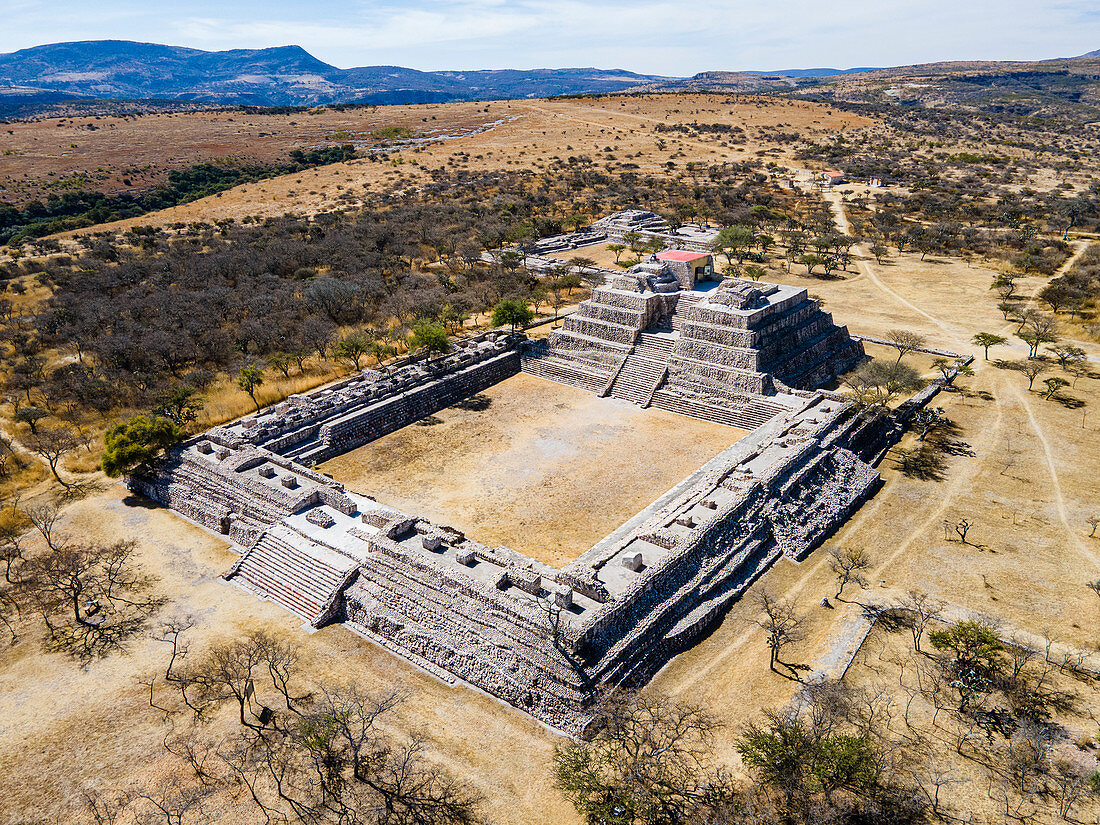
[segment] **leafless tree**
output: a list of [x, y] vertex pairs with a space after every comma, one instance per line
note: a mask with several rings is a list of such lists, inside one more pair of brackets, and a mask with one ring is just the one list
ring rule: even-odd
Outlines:
[[901, 607], [909, 616], [909, 627], [912, 637], [914, 651], [919, 652], [922, 638], [929, 624], [939, 619], [944, 606], [943, 602], [933, 598], [923, 591], [909, 590], [906, 599], [901, 603]]
[[156, 579], [142, 572], [134, 561], [136, 541], [124, 540], [109, 544], [61, 543], [52, 537], [49, 550], [27, 560], [24, 569], [26, 574], [20, 585], [22, 594], [43, 619], [51, 645], [85, 660], [122, 647], [128, 639], [143, 628], [149, 618], [163, 601], [151, 591]]
[[846, 585], [851, 583], [865, 589], [869, 583], [863, 573], [871, 567], [871, 561], [863, 549], [859, 548], [833, 549], [829, 554], [829, 567], [836, 577], [837, 587], [835, 598], [839, 600]]
[[918, 770], [913, 770], [911, 774], [915, 785], [927, 799], [932, 813], [939, 818], [944, 818], [941, 808], [940, 794], [943, 789], [955, 785], [967, 782], [966, 778], [961, 778], [953, 768], [932, 761]]
[[781, 664], [793, 670], [792, 666], [780, 660], [781, 651], [789, 645], [802, 639], [804, 619], [797, 614], [790, 603], [772, 596], [766, 589], [760, 591], [756, 599], [757, 605], [761, 614], [755, 623], [765, 632], [770, 654], [769, 668], [773, 671], [779, 673], [775, 664]]
[[32, 436], [30, 444], [32, 451], [39, 455], [46, 461], [53, 476], [66, 490], [71, 490], [74, 485], [61, 477], [57, 469], [60, 459], [80, 446], [80, 440], [75, 432], [71, 428], [64, 426], [41, 427], [36, 434]]
[[955, 522], [954, 527], [955, 533], [956, 531], [962, 544], [969, 544], [967, 536], [974, 523], [969, 518], [961, 517]]

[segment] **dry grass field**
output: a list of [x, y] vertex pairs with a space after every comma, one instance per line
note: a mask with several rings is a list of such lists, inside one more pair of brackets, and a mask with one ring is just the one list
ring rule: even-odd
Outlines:
[[[870, 125], [869, 119], [815, 103], [719, 95], [647, 96], [386, 107], [375, 112], [352, 110], [319, 115], [315, 126], [303, 115], [250, 117], [238, 114], [217, 115], [215, 146], [207, 146], [202, 124], [209, 115], [198, 113], [162, 114], [116, 124], [116, 137], [104, 143], [102, 166], [116, 176], [129, 160], [110, 149], [132, 139], [152, 153], [146, 162], [166, 166], [181, 158], [210, 158], [224, 148], [227, 155], [251, 153], [253, 145], [270, 145], [264, 157], [278, 156], [296, 145], [332, 145], [347, 141], [318, 141], [329, 128], [360, 135], [383, 126], [402, 126], [422, 131], [428, 123], [450, 135], [464, 127], [497, 124], [484, 133], [390, 152], [383, 163], [364, 158], [253, 183], [153, 214], [102, 226], [108, 230], [140, 225], [169, 226], [173, 223], [314, 212], [353, 205], [377, 192], [414, 185], [436, 169], [542, 169], [555, 160], [582, 154], [621, 170], [658, 171], [670, 160], [681, 166], [693, 161], [714, 162], [749, 159], [763, 152], [778, 162], [797, 163], [771, 135], [775, 132], [795, 132], [808, 137], [820, 137]], [[99, 166], [98, 155], [70, 154], [62, 138], [46, 138], [51, 127], [63, 132], [68, 125], [45, 121], [20, 127], [29, 130], [19, 143], [32, 148], [46, 140], [40, 165], [25, 173], [27, 158], [36, 161], [38, 155], [0, 157], [0, 176], [7, 174], [9, 188], [26, 173], [28, 186], [40, 186], [43, 176], [70, 176]], [[655, 132], [656, 125], [694, 122], [736, 125], [744, 131], [729, 141]], [[85, 134], [93, 137], [109, 130]]]
[[[1100, 515], [1100, 346], [1068, 326], [1061, 335], [1086, 350], [1092, 370], [1062, 393], [1086, 404], [1079, 408], [1028, 390], [1026, 377], [994, 363], [1027, 356], [989, 287], [996, 264], [892, 251], [880, 264], [858, 245], [852, 267], [827, 280], [772, 263], [764, 279], [806, 287], [850, 332], [879, 338], [898, 328], [918, 331], [935, 347], [975, 355], [974, 374], [935, 400], [953, 424], [949, 437], [931, 464], [916, 474], [899, 459], [919, 445], [910, 433], [880, 465], [885, 485], [841, 530], [801, 564], [782, 559], [706, 638], [665, 666], [651, 687], [705, 705], [725, 722], [717, 743], [719, 757], [737, 767], [734, 740], [742, 724], [787, 703], [802, 686], [768, 670], [768, 654], [753, 598], [763, 589], [791, 600], [806, 620], [805, 635], [787, 657], [829, 673], [864, 621], [860, 601], [886, 602], [919, 588], [962, 611], [995, 616], [1005, 629], [1095, 652], [1100, 634], [1100, 606], [1085, 582], [1100, 577], [1100, 538], [1089, 538], [1088, 517]], [[489, 407], [445, 409], [429, 425], [409, 427], [323, 466], [354, 489], [463, 530], [486, 544], [502, 543], [556, 565], [570, 559], [741, 435], [738, 431], [638, 408], [521, 375], [484, 393]], [[149, 175], [220, 152], [282, 155], [289, 147], [323, 142], [327, 130], [367, 131], [380, 125], [460, 127], [502, 120], [487, 133], [392, 154], [385, 164], [363, 159], [253, 184], [128, 223], [148, 224], [321, 210], [413, 184], [434, 168], [538, 168], [575, 153], [653, 171], [676, 151], [676, 162], [740, 159], [764, 151], [779, 163], [798, 163], [766, 138], [768, 128], [824, 135], [865, 126], [867, 120], [820, 105], [697, 95], [403, 107], [305, 116], [159, 115], [115, 123], [114, 137], [147, 135]], [[167, 602], [157, 621], [190, 614], [196, 645], [262, 625], [300, 641], [311, 680], [351, 681], [371, 691], [394, 685], [410, 691], [398, 725], [425, 732], [432, 760], [470, 779], [492, 821], [506, 823], [578, 822], [576, 814], [552, 786], [549, 755], [559, 738], [524, 715], [464, 686], [451, 687], [337, 626], [306, 635], [294, 617], [217, 579], [235, 558], [222, 540], [165, 511], [127, 498], [123, 489], [90, 472], [103, 488], [65, 510], [60, 529], [92, 539], [137, 538], [144, 567], [158, 575]], [[77, 821], [83, 787], [138, 787], [165, 769], [161, 724], [137, 680], [164, 663], [164, 646], [143, 637], [130, 650], [83, 666], [56, 653], [44, 653], [30, 624], [18, 643], [0, 652], [0, 823]], [[130, 161], [112, 153], [106, 122], [95, 132], [44, 122], [10, 126], [21, 154], [0, 159], [0, 175], [65, 176], [92, 157], [117, 177]], [[835, 588], [826, 553], [839, 547], [863, 547], [873, 562], [868, 589], [822, 607]], [[654, 124], [692, 121], [737, 123], [745, 129], [743, 144], [654, 133]], [[878, 653], [898, 641], [875, 630], [849, 677], [857, 684], [898, 677]], [[953, 800], [978, 824], [1004, 821], [974, 782]], [[266, 383], [260, 400], [267, 401], [326, 380], [336, 373], [319, 364], [307, 377]], [[210, 400], [210, 422], [247, 412], [248, 396], [229, 388]], [[1010, 343], [992, 349], [988, 363], [970, 341], [979, 330], [1006, 335]], [[244, 800], [224, 799], [223, 823], [255, 821]], [[951, 526], [963, 517], [973, 522], [967, 545], [958, 541]], [[931, 376], [933, 356], [913, 354], [906, 361]], [[1023, 278], [1020, 291], [1031, 296], [1047, 279]], [[606, 248], [571, 252], [611, 263]], [[210, 730], [230, 730], [236, 721], [219, 717]], [[839, 227], [847, 226], [839, 194], [834, 195]], [[891, 359], [892, 351], [868, 344], [870, 354]], [[1046, 376], [1064, 374], [1051, 361]]]
[[375, 496], [382, 503], [462, 530], [475, 540], [490, 546], [502, 544], [558, 568], [569, 562], [719, 452], [744, 436], [744, 431], [610, 399], [602, 399], [582, 390], [520, 373], [459, 406], [453, 407], [318, 466], [352, 489]]
[[285, 164], [289, 151], [347, 144], [376, 145], [371, 133], [389, 128], [404, 128], [425, 136], [457, 134], [489, 122], [476, 103], [436, 107], [430, 113], [414, 106], [339, 110], [321, 108], [287, 114], [251, 114], [240, 111], [222, 111], [146, 114], [141, 116], [53, 118], [3, 124], [3, 153], [0, 157], [0, 196], [8, 202], [19, 203], [76, 188], [112, 194], [138, 190], [166, 181], [168, 172], [220, 158], [248, 163]]

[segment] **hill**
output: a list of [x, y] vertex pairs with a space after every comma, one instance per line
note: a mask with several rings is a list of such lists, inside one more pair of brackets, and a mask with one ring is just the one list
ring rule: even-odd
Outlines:
[[236, 105], [295, 106], [334, 103], [417, 103], [547, 96], [582, 92], [609, 92], [672, 79], [623, 71], [582, 68], [456, 72], [424, 72], [396, 66], [373, 66], [343, 69], [324, 63], [298, 46], [212, 52], [174, 46], [124, 41], [89, 41], [44, 45], [0, 55], [0, 95], [9, 109], [30, 99], [52, 102], [62, 97], [101, 99], [156, 99]]

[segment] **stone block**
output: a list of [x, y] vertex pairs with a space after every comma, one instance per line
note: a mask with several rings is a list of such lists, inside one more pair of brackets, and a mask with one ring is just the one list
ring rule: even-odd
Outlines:
[[693, 528], [696, 526], [693, 518], [688, 513], [680, 516], [675, 519], [675, 523], [681, 526], [689, 528]]
[[198, 443], [196, 447], [197, 451], [202, 454], [209, 454], [213, 452], [213, 448], [212, 444], [208, 441], [203, 441]]
[[438, 551], [441, 545], [441, 540], [437, 535], [424, 534], [421, 539], [422, 545], [424, 549], [434, 552]]
[[621, 558], [621, 562], [624, 567], [635, 572], [639, 571], [644, 567], [642, 555], [639, 551], [635, 553], [626, 553]]
[[542, 588], [542, 580], [541, 575], [532, 570], [521, 568], [517, 568], [509, 571], [509, 576], [513, 584], [518, 588], [533, 595], [540, 595]]
[[327, 512], [319, 508], [316, 508], [307, 512], [306, 517], [307, 521], [315, 525], [325, 528], [332, 527], [335, 523], [334, 518]]
[[474, 551], [469, 549], [461, 549], [456, 552], [456, 559], [458, 563], [471, 568], [476, 562], [476, 555]]
[[567, 586], [563, 585], [558, 585], [553, 588], [553, 596], [554, 604], [561, 608], [570, 608], [573, 604], [573, 590]]
[[269, 465], [266, 465], [259, 468], [258, 473], [260, 477], [269, 479], [275, 477], [275, 468]]
[[289, 489], [296, 489], [299, 485], [297, 477], [291, 474], [287, 474], [280, 477], [280, 482], [283, 487]]
[[708, 509], [715, 510], [717, 509], [717, 503], [712, 499], [705, 499], [701, 502], [701, 506]]

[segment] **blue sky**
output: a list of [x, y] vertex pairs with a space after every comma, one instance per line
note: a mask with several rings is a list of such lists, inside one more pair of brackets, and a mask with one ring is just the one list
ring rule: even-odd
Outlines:
[[0, 52], [64, 40], [124, 39], [166, 43], [213, 50], [299, 44], [324, 61], [342, 67], [390, 63], [424, 70], [593, 66], [681, 76], [712, 69], [885, 66], [950, 59], [1034, 59], [1074, 55], [1100, 48], [1100, 0], [767, 0], [643, 0], [607, 2], [572, 0], [372, 0], [292, 2], [281, 0], [0, 0]]

